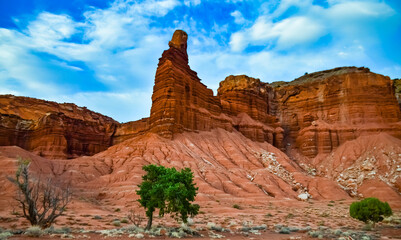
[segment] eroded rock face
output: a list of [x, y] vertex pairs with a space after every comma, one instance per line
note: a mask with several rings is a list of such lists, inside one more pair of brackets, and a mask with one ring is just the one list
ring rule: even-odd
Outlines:
[[1, 95], [0, 100], [0, 145], [4, 146], [11, 145], [16, 145], [33, 152], [39, 155], [55, 159], [72, 158], [84, 155], [92, 155], [108, 148], [112, 143], [112, 137], [118, 124], [117, 122], [110, 118], [72, 104], [63, 104], [25, 97], [18, 97], [10, 95]]
[[132, 121], [125, 123], [120, 124], [117, 128], [115, 133], [113, 136], [113, 145], [119, 144], [120, 143], [126, 140], [140, 135], [146, 133], [149, 129], [149, 118], [143, 118], [141, 119], [136, 121]]
[[266, 141], [280, 148], [283, 148], [283, 130], [278, 122], [278, 118], [270, 114], [269, 98], [273, 97], [273, 88], [267, 84], [262, 82], [258, 79], [252, 78], [245, 75], [241, 75], [235, 76], [231, 75], [221, 82], [218, 91], [218, 97], [220, 98], [222, 109], [227, 115], [234, 116], [234, 127], [246, 136], [257, 141]]
[[393, 80], [393, 84], [395, 91], [395, 95], [399, 104], [401, 110], [401, 79], [395, 79]]
[[[236, 129], [251, 139], [259, 141], [267, 141], [281, 148], [282, 129], [280, 128], [276, 118], [267, 114], [266, 93], [255, 93], [251, 90], [243, 90], [251, 85], [257, 87], [255, 81], [245, 76], [233, 77], [226, 79], [222, 84], [220, 96], [213, 96], [213, 92], [201, 83], [196, 73], [189, 68], [186, 47], [187, 36], [185, 32], [177, 30], [169, 44], [170, 48], [163, 52], [162, 56], [159, 61], [155, 79], [155, 84], [152, 99], [152, 108], [149, 122], [151, 131], [157, 133], [162, 136], [171, 139], [175, 133], [180, 133], [186, 131], [209, 131], [215, 128], [221, 128], [230, 131]], [[255, 104], [249, 106], [240, 98], [245, 96], [247, 101], [255, 101]], [[233, 89], [229, 87], [232, 82], [236, 82], [237, 86]]]
[[305, 156], [314, 157], [320, 153], [329, 153], [344, 142], [354, 139], [363, 134], [373, 134], [379, 132], [386, 132], [401, 139], [401, 129], [398, 123], [401, 119], [400, 111], [395, 97], [391, 80], [383, 75], [372, 73], [367, 68], [344, 67], [306, 75], [289, 83], [281, 83], [275, 86], [275, 98], [277, 102], [277, 109], [276, 114], [285, 130], [289, 140], [295, 141], [297, 147]]
[[174, 133], [179, 133], [185, 131], [209, 130], [216, 127], [231, 130], [232, 126], [231, 119], [222, 114], [220, 103], [218, 99], [213, 96], [213, 92], [200, 82], [196, 72], [192, 71], [188, 64], [188, 58], [186, 48], [187, 34], [178, 29], [174, 34], [168, 50], [164, 51], [160, 59], [156, 73], [154, 89], [152, 97], [152, 105], [149, 123], [151, 130], [166, 138], [172, 138]]

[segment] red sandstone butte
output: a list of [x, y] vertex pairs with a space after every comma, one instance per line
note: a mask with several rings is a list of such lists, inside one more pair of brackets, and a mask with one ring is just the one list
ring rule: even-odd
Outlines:
[[277, 104], [277, 109], [275, 115], [279, 118], [287, 138], [291, 143], [295, 143], [297, 148], [304, 155], [312, 158], [321, 153], [329, 153], [345, 142], [356, 138], [360, 136], [385, 132], [397, 138], [401, 138], [401, 113], [394, 92], [393, 84], [389, 77], [370, 72], [367, 68], [345, 67], [308, 74], [288, 83], [278, 83], [275, 87], [275, 100]]

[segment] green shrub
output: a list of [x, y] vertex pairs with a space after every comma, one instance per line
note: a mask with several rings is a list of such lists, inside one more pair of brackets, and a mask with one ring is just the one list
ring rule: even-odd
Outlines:
[[235, 204], [234, 203], [233, 208], [240, 209], [242, 208], [237, 204]]
[[383, 216], [388, 216], [392, 215], [392, 211], [388, 203], [386, 202], [382, 202], [376, 198], [367, 198], [359, 202], [355, 202], [350, 205], [350, 216], [365, 223], [372, 222], [374, 228], [374, 224], [383, 220]]
[[121, 222], [118, 220], [114, 220], [112, 223], [113, 225], [117, 227], [121, 226]]
[[146, 210], [146, 215], [149, 219], [146, 228], [149, 231], [152, 225], [153, 213], [156, 209], [159, 209], [159, 217], [163, 217], [167, 213], [177, 220], [181, 220], [185, 223], [187, 222], [188, 216], [194, 216], [198, 214], [200, 206], [197, 204], [192, 204], [199, 188], [195, 187], [193, 172], [188, 168], [178, 171], [174, 168], [165, 168], [164, 166], [148, 165], [141, 168], [147, 172], [142, 178], [142, 183], [138, 187], [137, 193], [140, 197], [139, 202]]

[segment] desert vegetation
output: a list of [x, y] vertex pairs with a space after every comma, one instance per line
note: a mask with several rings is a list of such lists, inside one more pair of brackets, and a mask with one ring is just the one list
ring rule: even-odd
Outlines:
[[148, 218], [148, 222], [146, 228], [148, 230], [152, 227], [153, 212], [157, 209], [159, 209], [159, 215], [161, 218], [165, 214], [172, 214], [173, 218], [180, 219], [185, 223], [187, 222], [188, 216], [192, 216], [197, 215], [200, 207], [196, 204], [191, 204], [195, 197], [198, 189], [193, 182], [193, 172], [188, 168], [178, 171], [174, 168], [165, 168], [164, 166], [149, 165], [142, 167], [147, 173], [142, 177], [143, 181], [139, 186], [137, 193], [140, 197], [139, 202], [146, 210], [146, 215]]
[[388, 203], [386, 202], [381, 202], [379, 199], [375, 198], [366, 198], [361, 201], [357, 202], [353, 202], [350, 206], [350, 216], [365, 223], [369, 223], [369, 222], [373, 223], [373, 228], [377, 222], [383, 221], [384, 217], [388, 217], [392, 215], [392, 210]]
[[15, 199], [20, 205], [24, 217], [30, 222], [32, 226], [36, 226], [42, 228], [42, 229], [50, 227], [53, 222], [64, 212], [71, 198], [71, 193], [69, 189], [60, 189], [55, 186], [51, 179], [47, 179], [44, 183], [40, 179], [36, 180], [33, 180], [29, 172], [30, 160], [19, 158], [18, 161], [18, 167], [14, 177], [8, 177], [8, 180], [12, 182], [17, 188], [17, 195]]

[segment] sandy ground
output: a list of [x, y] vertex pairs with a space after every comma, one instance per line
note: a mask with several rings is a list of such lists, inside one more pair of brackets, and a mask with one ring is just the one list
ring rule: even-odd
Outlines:
[[[234, 208], [231, 203], [223, 202], [205, 202], [201, 207], [200, 214], [193, 218], [191, 228], [199, 231], [204, 237], [188, 237], [182, 239], [207, 239], [216, 238], [215, 233], [224, 239], [312, 239], [307, 231], [332, 230], [351, 231], [362, 231], [364, 224], [351, 218], [348, 212], [349, 206], [352, 201], [347, 200], [333, 201], [315, 201], [303, 202], [291, 200], [271, 201], [263, 205], [253, 205], [237, 204], [240, 209]], [[123, 221], [129, 213], [127, 209], [117, 207], [115, 211], [107, 211], [100, 206], [96, 209], [88, 209], [84, 213], [77, 203], [73, 203], [63, 216], [57, 219], [54, 228], [69, 227], [75, 239], [130, 239], [129, 234], [123, 234], [118, 237], [111, 237], [92, 232], [90, 230], [116, 229], [127, 227], [133, 223]], [[373, 231], [366, 231], [366, 234], [373, 236], [377, 239], [401, 239], [401, 210], [393, 209], [394, 214], [390, 222], [379, 223]], [[7, 229], [19, 229], [23, 230], [29, 227], [28, 222], [22, 218], [12, 214], [1, 212], [0, 226]], [[174, 227], [181, 226], [171, 218], [167, 216], [161, 218], [155, 217], [153, 226]], [[261, 226], [266, 224], [266, 229], [254, 233], [242, 231], [243, 227]], [[291, 228], [298, 228], [299, 231], [288, 234], [279, 234], [279, 225]], [[211, 223], [224, 228], [227, 232], [214, 231], [208, 228]], [[14, 235], [11, 239], [29, 239], [28, 235]], [[165, 239], [170, 237], [162, 236], [156, 237], [145, 234], [145, 238], [160, 239]], [[41, 236], [41, 239], [58, 239], [61, 235], [47, 236]], [[120, 220], [120, 226], [114, 226], [115, 220]], [[140, 226], [145, 226], [147, 220], [143, 220]]]

